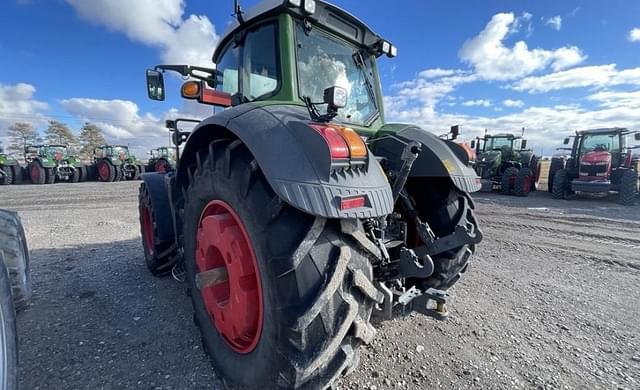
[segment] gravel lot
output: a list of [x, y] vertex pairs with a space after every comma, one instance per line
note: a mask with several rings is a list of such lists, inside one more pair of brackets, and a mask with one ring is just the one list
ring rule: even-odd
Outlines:
[[[640, 206], [624, 208], [606, 199], [582, 199], [569, 202], [552, 200], [543, 192], [524, 199], [481, 193], [476, 196], [478, 212], [485, 235], [472, 268], [451, 292], [450, 319], [443, 323], [417, 314], [381, 324], [375, 343], [364, 349], [360, 368], [339, 384], [343, 388], [364, 389], [411, 388], [533, 388], [640, 389]], [[20, 379], [23, 389], [213, 389], [222, 387], [201, 346], [184, 286], [170, 278], [158, 279], [151, 276], [144, 266], [137, 219], [137, 182], [11, 186], [0, 188], [0, 207], [19, 211], [26, 229], [31, 252], [34, 298], [31, 306], [18, 316], [20, 347]]]

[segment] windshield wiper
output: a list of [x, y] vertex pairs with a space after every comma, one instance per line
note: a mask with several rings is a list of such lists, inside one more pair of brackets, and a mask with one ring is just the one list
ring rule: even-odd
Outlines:
[[358, 51], [353, 54], [353, 59], [356, 66], [361, 72], [364, 76], [365, 85], [366, 85], [368, 93], [376, 110], [378, 109], [374, 90], [371, 82], [365, 65], [365, 61], [361, 51]]

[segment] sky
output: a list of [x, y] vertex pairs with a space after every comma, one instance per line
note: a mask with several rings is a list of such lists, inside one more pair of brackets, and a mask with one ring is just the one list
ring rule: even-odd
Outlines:
[[[597, 0], [466, 1], [380, 0], [373, 1], [335, 0], [335, 4], [362, 18], [375, 32], [398, 46], [398, 58], [379, 60], [387, 122], [415, 123], [439, 135], [453, 125], [460, 125], [463, 138], [470, 139], [485, 132], [525, 132], [530, 146], [544, 154], [551, 154], [565, 136], [579, 129], [617, 126], [640, 130], [640, 1], [620, 0], [605, 3]], [[153, 102], [146, 98], [143, 70], [160, 63], [183, 63], [210, 66], [213, 49], [231, 20], [233, 0], [4, 0], [0, 6], [0, 141], [6, 141], [6, 127], [17, 121], [30, 122], [43, 132], [49, 119], [66, 122], [77, 132], [86, 120], [101, 125], [109, 141], [129, 144], [135, 152], [169, 143], [163, 120], [181, 115], [202, 118], [210, 114], [212, 108], [179, 99], [179, 78], [169, 78], [167, 101]], [[257, 4], [258, 0], [242, 0], [245, 9]]]

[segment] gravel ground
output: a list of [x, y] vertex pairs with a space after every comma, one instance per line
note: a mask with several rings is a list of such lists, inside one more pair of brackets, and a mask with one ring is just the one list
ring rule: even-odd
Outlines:
[[[338, 385], [348, 389], [439, 388], [640, 389], [640, 207], [624, 208], [607, 199], [582, 199], [570, 202], [552, 200], [543, 192], [524, 199], [483, 193], [476, 195], [478, 213], [485, 236], [471, 269], [451, 292], [450, 319], [443, 323], [417, 314], [380, 324], [375, 343], [363, 349], [360, 368]], [[137, 182], [91, 183], [0, 187], [0, 207], [19, 211], [26, 229], [31, 252], [34, 298], [30, 307], [18, 316], [20, 344], [20, 380], [23, 389], [216, 389], [222, 387], [200, 344], [198, 332], [193, 323], [191, 306], [183, 285], [169, 278], [153, 278], [144, 267], [137, 218]]]

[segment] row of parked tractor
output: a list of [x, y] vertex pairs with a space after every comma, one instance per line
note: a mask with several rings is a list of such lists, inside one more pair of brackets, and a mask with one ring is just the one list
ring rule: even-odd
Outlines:
[[71, 152], [68, 146], [52, 144], [42, 144], [25, 146], [24, 160], [26, 164], [22, 165], [17, 159], [0, 151], [0, 184], [4, 185], [25, 183], [40, 184], [52, 184], [56, 182], [73, 182], [94, 181], [111, 182], [127, 180], [139, 180], [141, 174], [147, 172], [167, 172], [175, 167], [175, 161], [173, 155], [173, 149], [165, 147], [150, 150], [148, 162], [144, 162], [138, 159], [131, 153], [127, 145], [104, 145], [97, 147], [93, 150], [93, 157], [91, 162], [85, 162]]
[[[634, 150], [640, 150], [640, 145], [632, 146], [628, 145], [629, 137], [633, 134], [635, 141], [640, 141], [640, 132], [621, 128], [602, 128], [579, 131], [563, 140], [564, 147], [558, 149], [558, 153], [551, 158], [547, 182], [548, 191], [555, 199], [570, 199], [580, 193], [617, 193], [620, 204], [631, 205], [637, 199], [640, 186], [639, 166], [640, 156]], [[535, 155], [532, 149], [527, 148], [527, 141], [520, 136], [509, 134], [485, 135], [481, 138], [477, 138], [470, 143], [470, 148], [476, 153], [475, 169], [482, 183], [482, 190], [487, 191], [497, 190], [507, 195], [526, 196], [537, 189], [541, 174], [541, 158]]]

